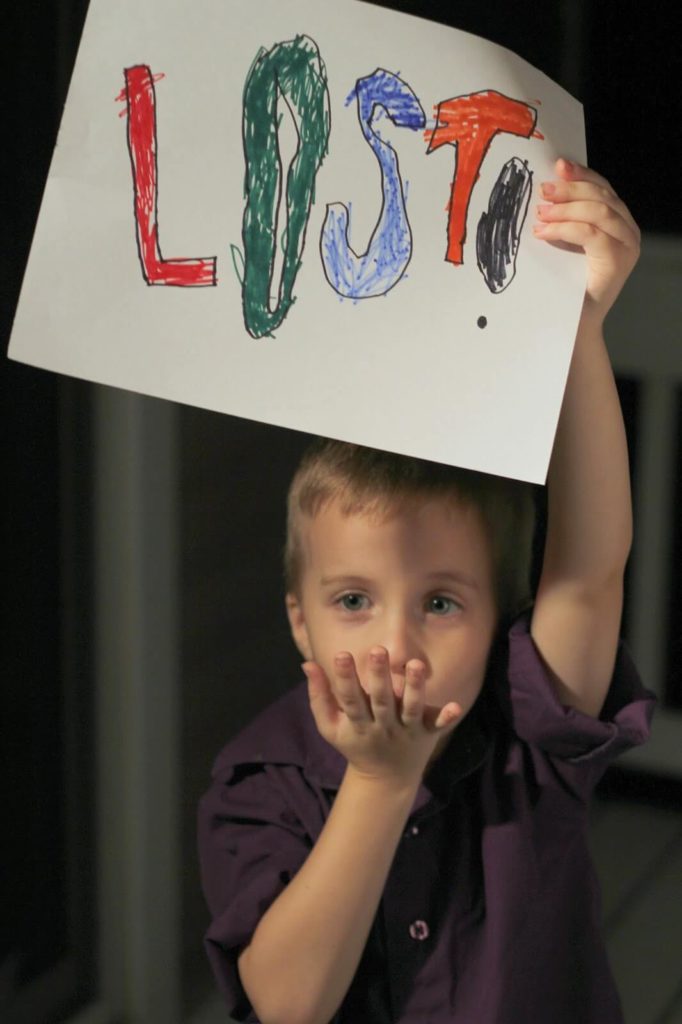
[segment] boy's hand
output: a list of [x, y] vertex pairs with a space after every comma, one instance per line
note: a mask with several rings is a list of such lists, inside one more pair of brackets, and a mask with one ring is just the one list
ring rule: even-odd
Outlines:
[[386, 648], [376, 647], [370, 652], [367, 694], [360, 683], [352, 655], [344, 651], [336, 655], [331, 683], [320, 665], [311, 661], [301, 666], [307, 677], [310, 707], [320, 734], [346, 758], [360, 775], [401, 787], [418, 784], [431, 755], [441, 737], [456, 726], [462, 714], [460, 705], [452, 701], [442, 708], [425, 704], [425, 665], [415, 658], [407, 663], [402, 695], [394, 692]]
[[535, 234], [542, 239], [585, 252], [588, 262], [588, 279], [582, 315], [595, 325], [602, 323], [638, 259], [640, 246], [640, 231], [626, 206], [603, 177], [586, 167], [560, 159], [555, 166], [560, 180], [541, 184], [541, 193], [548, 203], [538, 206], [537, 213], [541, 223], [534, 227]]

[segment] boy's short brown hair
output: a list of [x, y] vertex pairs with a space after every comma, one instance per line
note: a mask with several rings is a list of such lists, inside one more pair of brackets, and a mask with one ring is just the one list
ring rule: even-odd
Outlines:
[[287, 535], [284, 558], [286, 592], [298, 593], [302, 567], [301, 521], [304, 516], [312, 517], [331, 499], [339, 499], [343, 515], [373, 511], [386, 513], [420, 496], [448, 498], [458, 505], [473, 506], [478, 510], [491, 545], [496, 603], [500, 622], [509, 621], [530, 604], [530, 571], [535, 513], [532, 485], [518, 481], [343, 442], [319, 438], [314, 441], [305, 452], [289, 487], [287, 513]]

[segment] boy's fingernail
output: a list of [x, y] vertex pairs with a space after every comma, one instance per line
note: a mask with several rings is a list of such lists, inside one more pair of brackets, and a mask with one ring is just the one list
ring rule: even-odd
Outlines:
[[565, 170], [569, 172], [572, 172], [574, 168], [574, 164], [564, 158], [562, 158], [562, 160]]
[[544, 196], [549, 197], [555, 194], [556, 189], [554, 184], [550, 183], [542, 183], [541, 190]]

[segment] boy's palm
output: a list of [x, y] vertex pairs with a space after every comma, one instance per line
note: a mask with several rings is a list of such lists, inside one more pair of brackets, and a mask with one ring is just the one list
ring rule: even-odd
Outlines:
[[346, 653], [337, 655], [331, 681], [319, 664], [311, 661], [304, 664], [311, 710], [320, 734], [346, 758], [360, 775], [400, 786], [417, 784], [439, 740], [456, 726], [461, 717], [461, 707], [452, 701], [442, 708], [425, 703], [424, 664], [416, 659], [407, 663], [402, 694], [394, 692], [386, 649], [376, 647], [370, 657], [367, 694], [360, 683], [352, 656]]

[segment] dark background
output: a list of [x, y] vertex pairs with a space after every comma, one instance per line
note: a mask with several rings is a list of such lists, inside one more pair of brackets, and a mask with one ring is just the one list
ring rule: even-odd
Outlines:
[[[59, 849], [62, 838], [63, 735], [60, 729], [64, 697], [63, 571], [64, 515], [69, 508], [69, 530], [81, 539], [73, 548], [80, 584], [68, 597], [80, 623], [71, 639], [76, 650], [75, 671], [84, 721], [91, 712], [91, 563], [88, 556], [90, 443], [89, 404], [93, 385], [71, 381], [66, 404], [56, 375], [2, 359], [0, 366], [0, 472], [3, 485], [1, 555], [0, 733], [3, 764], [0, 813], [3, 826], [0, 905], [0, 966], [15, 950], [18, 984], [40, 974], [70, 941]], [[447, 23], [509, 47], [569, 89], [585, 106], [589, 164], [603, 174], [629, 206], [644, 232], [682, 233], [680, 186], [682, 122], [680, 46], [673, 4], [636, 4], [622, 0], [517, 2], [485, 0], [444, 3], [395, 1], [380, 5]], [[3, 180], [0, 195], [0, 334], [6, 347], [87, 4], [86, 0], [26, 0], [21, 4], [5, 4], [2, 13], [3, 123]], [[220, 421], [251, 473], [241, 475], [244, 527], [251, 535], [278, 536], [283, 520], [283, 483], [305, 439], [295, 433], [222, 416]], [[633, 454], [636, 434], [636, 385], [620, 382]], [[205, 436], [203, 425], [216, 423], [216, 414], [192, 411], [185, 446]], [[68, 427], [75, 439], [65, 475], [60, 439]], [[670, 596], [675, 621], [682, 621], [682, 592], [676, 583]], [[83, 978], [89, 976], [86, 925], [79, 935]], [[88, 870], [89, 832], [84, 826], [80, 847], [85, 878]], [[84, 766], [91, 756], [85, 731], [77, 753]], [[671, 640], [670, 662], [682, 660], [679, 640]], [[567, 32], [572, 40], [573, 59], [560, 56]], [[269, 583], [278, 603], [281, 599], [275, 565]], [[91, 809], [92, 791], [83, 784], [81, 807]], [[200, 460], [194, 470], [196, 488], [202, 487]], [[78, 1001], [87, 997], [87, 981], [82, 981]], [[682, 561], [682, 540], [678, 524], [677, 554]], [[677, 480], [678, 508], [682, 493], [682, 471]], [[71, 483], [82, 497], [73, 503]]]

